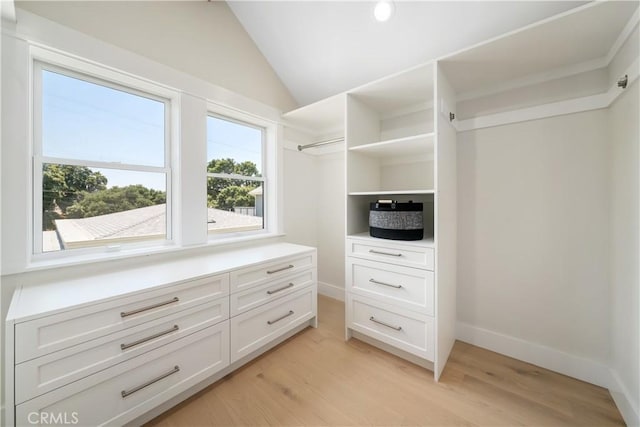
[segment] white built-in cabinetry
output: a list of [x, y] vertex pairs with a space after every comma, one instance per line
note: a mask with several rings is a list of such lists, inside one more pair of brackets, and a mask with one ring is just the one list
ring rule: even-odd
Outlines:
[[366, 234], [347, 236], [346, 285], [346, 307], [348, 333], [358, 332], [403, 351], [425, 361], [433, 362], [435, 355], [435, 296], [434, 255], [433, 244], [428, 242], [390, 242], [371, 237]]
[[[432, 369], [436, 380], [440, 377], [456, 336], [457, 237], [458, 227], [457, 218], [458, 176], [470, 173], [457, 170], [457, 133], [599, 109], [608, 108], [622, 91], [622, 79], [631, 86], [638, 78], [638, 2], [595, 2], [461, 51], [375, 81], [284, 114], [285, 124], [301, 145], [342, 136], [345, 171], [345, 266], [346, 336], [363, 339]], [[379, 199], [423, 202], [425, 238], [421, 241], [405, 242], [378, 239], [368, 236], [369, 204]], [[507, 128], [504, 133], [517, 145], [521, 136]], [[328, 147], [308, 148], [312, 154], [324, 154]], [[504, 162], [526, 161], [526, 156], [515, 158], [505, 156]], [[465, 188], [463, 194], [474, 193]]]
[[307, 325], [317, 326], [316, 252], [314, 248], [281, 243], [227, 251], [223, 253], [179, 259], [115, 272], [21, 287], [16, 290], [7, 319], [7, 425], [121, 425], [135, 420], [162, 404], [179, 396], [183, 398], [224, 375]]
[[[436, 379], [441, 374], [454, 341], [455, 309], [455, 227], [456, 171], [455, 132], [449, 119], [450, 110], [444, 107], [454, 104], [448, 88], [441, 89], [436, 79], [438, 72], [436, 64], [430, 63], [371, 83], [309, 106], [288, 113], [284, 116], [290, 126], [310, 129], [317, 139], [335, 137], [338, 132], [343, 134], [346, 172], [345, 186], [346, 210], [345, 214], [346, 274], [346, 339], [354, 335], [434, 370]], [[422, 203], [425, 237], [419, 241], [401, 242], [373, 238], [368, 235], [369, 204], [380, 199], [391, 199], [402, 202], [410, 201]]]
[[[439, 252], [439, 242], [449, 242], [455, 247], [455, 228], [445, 228], [446, 222], [436, 222], [437, 214], [455, 219], [455, 132], [444, 133], [444, 127], [453, 128], [448, 119], [450, 110], [439, 110], [438, 104], [452, 105], [451, 99], [437, 104], [438, 88], [436, 64], [430, 63], [371, 83], [347, 93], [345, 130], [346, 140], [346, 327], [347, 339], [353, 335], [433, 369], [436, 379], [440, 375], [454, 341], [449, 327], [455, 323], [455, 280], [445, 280], [455, 274], [455, 253]], [[379, 199], [390, 199], [401, 202], [422, 202], [425, 237], [419, 241], [394, 241], [369, 237], [369, 205]], [[442, 204], [444, 199], [452, 200], [454, 204]]]

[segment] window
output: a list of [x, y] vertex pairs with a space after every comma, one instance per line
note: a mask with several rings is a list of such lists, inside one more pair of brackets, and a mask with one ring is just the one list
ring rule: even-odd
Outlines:
[[208, 231], [210, 236], [219, 236], [226, 233], [249, 232], [264, 229], [266, 200], [264, 169], [264, 151], [265, 129], [251, 124], [220, 116], [209, 115], [207, 119], [207, 183]]
[[64, 69], [36, 62], [34, 70], [34, 253], [45, 253], [79, 248], [104, 247], [114, 250], [122, 244], [150, 241], [165, 241], [171, 238], [170, 227], [170, 164], [168, 144], [169, 101], [153, 95]]

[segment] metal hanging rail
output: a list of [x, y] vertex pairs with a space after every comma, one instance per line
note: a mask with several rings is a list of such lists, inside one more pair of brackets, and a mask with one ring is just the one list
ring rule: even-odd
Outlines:
[[299, 152], [305, 149], [310, 148], [326, 145], [337, 143], [344, 141], [344, 137], [338, 137], [340, 138], [336, 138], [328, 140], [316, 142], [304, 145], [298, 145], [297, 147]]

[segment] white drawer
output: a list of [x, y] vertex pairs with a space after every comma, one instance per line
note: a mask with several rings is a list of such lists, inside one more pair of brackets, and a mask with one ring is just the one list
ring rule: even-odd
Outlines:
[[350, 305], [349, 316], [347, 320], [348, 327], [390, 345], [431, 361], [434, 361], [434, 324], [433, 317], [407, 312], [390, 305], [365, 297], [349, 294], [347, 303]]
[[230, 315], [235, 316], [266, 303], [294, 292], [303, 287], [308, 286], [315, 282], [315, 270], [308, 270], [300, 274], [293, 276], [284, 277], [258, 286], [241, 291], [230, 296]]
[[15, 384], [15, 402], [20, 403], [114, 365], [159, 347], [167, 343], [228, 319], [228, 296], [201, 305], [94, 340], [18, 364], [15, 368], [15, 376], [20, 379]]
[[316, 304], [317, 298], [315, 285], [300, 290], [287, 296], [230, 319], [231, 343], [231, 359], [232, 363], [264, 345], [298, 325], [316, 316]]
[[399, 243], [398, 241], [389, 241], [381, 239], [346, 239], [346, 255], [377, 261], [430, 270], [434, 271], [434, 252], [433, 248]]
[[269, 281], [300, 272], [300, 271], [316, 267], [315, 252], [301, 255], [296, 257], [284, 258], [276, 261], [253, 266], [230, 272], [230, 292], [232, 293], [253, 287]]
[[97, 304], [21, 323], [15, 325], [15, 352], [16, 363], [22, 362], [128, 328], [228, 295], [229, 285], [229, 274], [222, 274], [191, 281]]
[[[16, 406], [16, 425], [65, 425], [65, 422], [84, 426], [121, 425], [132, 420], [179, 393], [191, 387], [227, 366], [229, 362], [228, 341], [228, 320], [168, 344], [152, 352], [144, 354]], [[44, 414], [40, 416], [28, 415], [33, 413]], [[123, 392], [132, 393], [123, 398]]]
[[375, 262], [349, 257], [347, 261], [347, 283], [350, 291], [361, 295], [386, 299], [389, 302], [430, 316], [434, 316], [434, 273], [430, 271]]

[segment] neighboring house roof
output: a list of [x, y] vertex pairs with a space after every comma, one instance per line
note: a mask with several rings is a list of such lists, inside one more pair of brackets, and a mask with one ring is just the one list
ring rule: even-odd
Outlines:
[[53, 231], [43, 231], [42, 248], [43, 252], [57, 251], [61, 249], [60, 241], [58, 240], [58, 236], [56, 231], [52, 230]]
[[261, 229], [263, 224], [263, 218], [258, 216], [254, 216], [239, 214], [234, 212], [208, 208], [208, 229], [209, 233], [213, 233], [222, 231], [226, 232], [237, 231], [244, 231], [248, 230]]
[[73, 248], [91, 246], [95, 246], [97, 240], [102, 244], [119, 242], [129, 240], [139, 240], [157, 238], [165, 234], [166, 204], [160, 204], [131, 210], [86, 218], [54, 220], [61, 245], [65, 248]]
[[[160, 204], [147, 207], [87, 218], [55, 220], [58, 239], [54, 239], [49, 235], [43, 243], [52, 247], [43, 247], [43, 251], [59, 250], [53, 245], [59, 240], [60, 246], [65, 249], [119, 243], [129, 241], [136, 241], [161, 238], [165, 236], [166, 224], [166, 204]], [[262, 228], [262, 217], [243, 215], [233, 212], [208, 208], [208, 229], [210, 233], [253, 230]]]
[[249, 192], [248, 194], [253, 196], [262, 195], [263, 193], [263, 191], [262, 186], [259, 186]]

